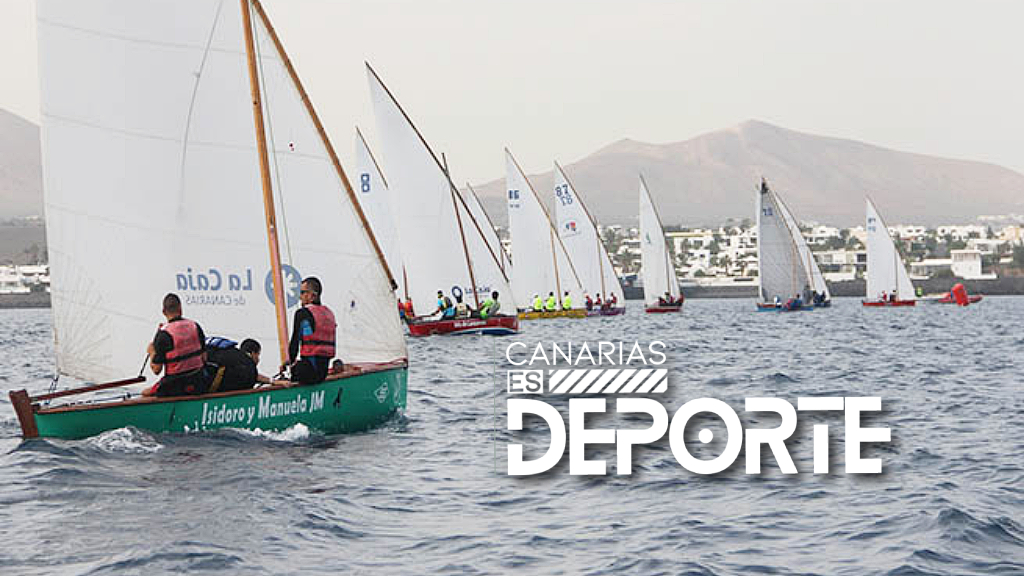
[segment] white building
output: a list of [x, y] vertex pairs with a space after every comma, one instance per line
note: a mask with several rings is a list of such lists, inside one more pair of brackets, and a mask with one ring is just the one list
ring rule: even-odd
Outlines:
[[954, 241], [958, 241], [965, 242], [972, 238], [987, 238], [987, 227], [978, 225], [947, 225], [943, 226], [939, 226], [936, 230], [937, 235], [941, 240], [947, 236], [951, 236]]

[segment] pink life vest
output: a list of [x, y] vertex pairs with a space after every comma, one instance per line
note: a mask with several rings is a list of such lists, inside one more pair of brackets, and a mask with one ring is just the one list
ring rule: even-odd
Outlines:
[[333, 312], [326, 306], [314, 304], [308, 304], [305, 308], [313, 315], [315, 326], [314, 331], [310, 334], [302, 336], [300, 350], [301, 356], [306, 357], [315, 356], [333, 358], [336, 352], [336, 321]]
[[165, 374], [170, 375], [187, 373], [202, 368], [204, 364], [202, 356], [203, 350], [203, 344], [199, 339], [199, 332], [198, 325], [193, 321], [186, 319], [181, 319], [162, 325], [161, 330], [167, 332], [172, 338], [173, 348], [166, 353]]

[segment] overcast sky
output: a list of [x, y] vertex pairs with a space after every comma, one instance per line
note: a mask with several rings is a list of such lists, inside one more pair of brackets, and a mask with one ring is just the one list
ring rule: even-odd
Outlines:
[[[622, 137], [651, 142], [675, 142], [754, 118], [802, 131], [861, 140], [901, 150], [992, 162], [1024, 172], [1024, 2], [1017, 0], [849, 0], [717, 0], [695, 1], [643, 0], [263, 0], [344, 159], [352, 162], [353, 125], [359, 124], [375, 148], [376, 136], [362, 61], [369, 59], [437, 152], [447, 152], [455, 178], [476, 183], [504, 176], [502, 146], [509, 146], [529, 173], [549, 169], [554, 158], [568, 164]], [[39, 122], [33, 0], [0, 0], [0, 107]]]

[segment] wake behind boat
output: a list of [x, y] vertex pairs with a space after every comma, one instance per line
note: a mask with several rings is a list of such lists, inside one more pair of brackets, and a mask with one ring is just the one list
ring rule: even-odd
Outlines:
[[[33, 395], [22, 389], [10, 394], [25, 436], [79, 438], [127, 425], [157, 432], [181, 432], [223, 427], [278, 430], [300, 423], [326, 433], [365, 429], [406, 407], [407, 353], [391, 295], [391, 275], [328, 137], [259, 0], [242, 0], [241, 8], [213, 0], [201, 0], [177, 11], [142, 11], [133, 1], [40, 3], [38, 13], [43, 131], [44, 184], [57, 374], [87, 382], [108, 382]], [[291, 387], [277, 386], [201, 396], [135, 398], [132, 389], [120, 399], [100, 401], [84, 395], [141, 384], [145, 377], [123, 378], [138, 371], [140, 352], [154, 334], [153, 296], [176, 291], [192, 314], [227, 338], [277, 342], [282, 362], [288, 359], [288, 308], [298, 306], [299, 269], [323, 278], [323, 300], [338, 304], [336, 351], [350, 365], [322, 383]], [[290, 143], [275, 142], [272, 126], [288, 132]], [[104, 81], [79, 82], [83, 70]], [[278, 239], [279, 227], [288, 230], [283, 246]]]

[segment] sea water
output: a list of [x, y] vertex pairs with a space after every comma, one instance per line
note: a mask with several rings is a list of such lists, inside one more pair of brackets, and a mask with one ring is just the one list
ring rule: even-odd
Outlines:
[[[223, 431], [188, 435], [160, 435], [122, 428], [82, 441], [36, 440], [24, 443], [6, 395], [9, 389], [45, 390], [53, 370], [49, 310], [0, 311], [0, 574], [154, 574], [181, 571], [191, 574], [792, 574], [1024, 574], [1024, 357], [1024, 298], [989, 298], [967, 309], [937, 305], [900, 309], [863, 309], [855, 299], [836, 299], [832, 309], [796, 314], [756, 313], [748, 300], [689, 300], [682, 315], [645, 315], [633, 301], [624, 317], [524, 322], [519, 337], [436, 337], [410, 340], [408, 411], [375, 431], [347, 436], [323, 436], [299, 426], [282, 432]], [[831, 474], [813, 474], [810, 426], [802, 423], [788, 445], [800, 474], [783, 476], [767, 449], [762, 455], [762, 475], [746, 475], [741, 463], [718, 475], [700, 476], [681, 468], [664, 442], [635, 450], [632, 475], [571, 476], [564, 464], [538, 477], [512, 478], [505, 473], [505, 453], [510, 442], [527, 442], [542, 450], [543, 432], [513, 434], [505, 430], [504, 348], [511, 343], [600, 341], [664, 341], [670, 387], [663, 400], [671, 408], [700, 396], [721, 399], [742, 414], [746, 397], [880, 396], [883, 408], [869, 423], [891, 428], [892, 442], [872, 445], [867, 456], [882, 458], [881, 475], [845, 475], [842, 464], [842, 416], [834, 417]], [[753, 425], [771, 427], [772, 420], [744, 418]]]

